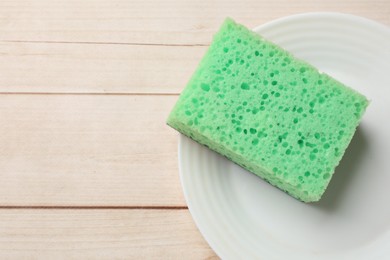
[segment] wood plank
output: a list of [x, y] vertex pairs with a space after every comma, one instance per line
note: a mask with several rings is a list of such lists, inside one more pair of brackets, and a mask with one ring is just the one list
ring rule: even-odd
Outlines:
[[186, 206], [178, 176], [177, 155], [177, 146], [178, 134], [166, 125], [165, 121], [178, 96], [97, 95], [19, 95], [0, 95], [0, 206], [142, 206]]
[[53, 93], [180, 93], [195, 69], [197, 64], [206, 50], [206, 46], [160, 46], [126, 45], [82, 44], [66, 44], [60, 43], [56, 44], [42, 43], [0, 43], [0, 92], [30, 92]]
[[188, 210], [0, 210], [0, 259], [59, 259], [147, 259], [218, 259], [199, 233], [192, 220]]
[[65, 1], [59, 0], [39, 0], [35, 1], [23, 0], [7, 0], [0, 3], [0, 40], [15, 41], [43, 41], [98, 42], [142, 43], [165, 44], [207, 44], [210, 40], [210, 34], [215, 31], [226, 16], [230, 16], [247, 25], [253, 27], [277, 18], [297, 13], [319, 11], [329, 11], [344, 12], [362, 16], [390, 25], [390, 4], [388, 0], [375, 0], [371, 1], [361, 0], [351, 1], [327, 0], [299, 0], [295, 1], [283, 0], [276, 0], [272, 1], [262, 0], [226, 1], [196, 1], [186, 0], [182, 1], [126, 0], [99, 1], [91, 0], [80, 1], [74, 0]]

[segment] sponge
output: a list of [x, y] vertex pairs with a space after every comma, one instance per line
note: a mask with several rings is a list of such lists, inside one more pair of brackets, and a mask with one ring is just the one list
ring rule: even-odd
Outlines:
[[312, 202], [320, 199], [355, 132], [357, 126], [368, 104], [365, 97], [303, 61], [296, 58], [288, 52], [228, 18], [215, 36], [212, 43], [169, 116], [167, 124], [185, 135], [217, 152], [296, 198], [305, 202]]

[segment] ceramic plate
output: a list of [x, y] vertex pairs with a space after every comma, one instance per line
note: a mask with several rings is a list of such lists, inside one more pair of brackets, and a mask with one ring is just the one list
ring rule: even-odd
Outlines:
[[291, 16], [274, 21], [253, 29], [269, 39], [339, 80], [366, 95], [371, 102], [357, 131], [328, 188], [320, 202], [307, 204], [298, 201], [226, 159], [185, 137], [180, 135], [179, 152], [179, 161], [182, 184], [190, 211], [199, 229], [210, 245], [221, 258], [228, 259], [390, 259], [390, 86], [390, 29], [385, 26], [363, 18], [349, 15], [333, 13], [311, 13]]

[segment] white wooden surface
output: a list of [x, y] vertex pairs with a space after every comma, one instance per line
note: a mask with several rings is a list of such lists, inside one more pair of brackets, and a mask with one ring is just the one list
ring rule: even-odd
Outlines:
[[177, 134], [165, 125], [167, 115], [210, 42], [212, 35], [227, 15], [250, 27], [254, 27], [265, 22], [287, 15], [311, 11], [335, 11], [360, 15], [390, 26], [390, 0], [337, 0], [216, 1], [90, 0], [81, 1], [71, 0], [6, 0], [0, 2], [0, 259], [74, 258], [79, 259], [212, 259], [217, 258], [197, 230], [186, 207], [179, 180], [177, 162]]

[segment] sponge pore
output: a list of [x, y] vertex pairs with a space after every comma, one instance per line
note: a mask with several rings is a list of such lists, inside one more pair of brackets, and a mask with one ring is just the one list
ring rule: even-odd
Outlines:
[[226, 19], [188, 84], [180, 96], [167, 121], [169, 125], [185, 135], [219, 153], [298, 199], [307, 202], [318, 201], [324, 192], [352, 137], [368, 103], [365, 97], [284, 50], [230, 19]]

